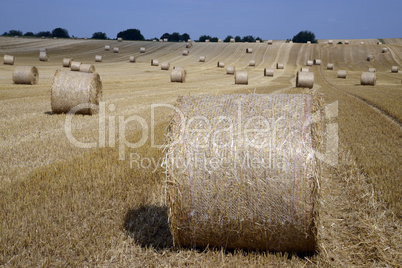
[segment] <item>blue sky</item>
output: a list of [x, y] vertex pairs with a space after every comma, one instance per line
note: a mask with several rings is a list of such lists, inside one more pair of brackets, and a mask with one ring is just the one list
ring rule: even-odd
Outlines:
[[94, 32], [105, 32], [109, 38], [115, 38], [118, 32], [131, 28], [139, 29], [145, 38], [159, 37], [166, 32], [189, 33], [192, 39], [198, 39], [200, 35], [206, 34], [224, 39], [227, 35], [238, 36], [252, 35], [264, 39], [282, 39], [291, 38], [301, 30], [309, 30], [315, 33], [317, 39], [341, 39], [402, 38], [402, 0], [338, 0], [334, 1], [324, 0], [256, 0], [243, 1], [237, 0], [148, 0], [137, 1], [121, 0], [80, 0], [70, 0], [66, 1], [52, 0], [1, 0], [0, 34], [13, 29], [24, 32], [31, 31], [35, 33], [41, 31], [50, 31], [58, 27], [67, 29], [70, 35], [81, 37], [91, 37]]

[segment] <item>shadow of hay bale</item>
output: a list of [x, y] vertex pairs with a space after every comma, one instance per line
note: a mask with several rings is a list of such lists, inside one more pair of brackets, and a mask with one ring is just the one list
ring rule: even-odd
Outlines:
[[173, 246], [173, 239], [169, 228], [167, 208], [158, 206], [147, 205], [141, 207], [129, 210], [125, 215], [124, 228], [127, 232], [129, 236], [135, 239], [137, 243], [143, 247], [153, 247], [157, 249], [169, 248]]

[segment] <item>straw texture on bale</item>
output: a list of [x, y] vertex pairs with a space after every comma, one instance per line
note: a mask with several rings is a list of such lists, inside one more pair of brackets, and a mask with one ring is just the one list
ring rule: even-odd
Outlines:
[[171, 82], [177, 82], [184, 83], [186, 78], [186, 73], [185, 69], [181, 68], [174, 68], [171, 72], [170, 78], [171, 76]]
[[102, 56], [100, 55], [96, 55], [95, 58], [95, 62], [102, 62]]
[[79, 71], [82, 72], [90, 73], [94, 73], [95, 71], [95, 66], [91, 64], [81, 64], [80, 67]]
[[312, 72], [299, 72], [297, 73], [296, 82], [296, 87], [307, 88], [313, 88], [314, 84], [314, 73]]
[[236, 71], [235, 74], [234, 78], [235, 80], [235, 84], [249, 85], [248, 84], [248, 72], [246, 71]]
[[368, 55], [367, 57], [367, 61], [372, 61], [374, 58], [374, 56], [372, 55]]
[[334, 70], [334, 64], [330, 63], [328, 63], [327, 66], [327, 70]]
[[199, 62], [205, 62], [206, 61], [206, 57], [204, 56], [200, 56], [199, 58]]
[[252, 48], [246, 48], [246, 53], [252, 53], [253, 49], [252, 51]]
[[47, 48], [41, 48], [40, 47], [39, 52], [47, 52]]
[[129, 62], [132, 63], [134, 63], [136, 61], [135, 56], [130, 56], [129, 58]]
[[313, 66], [313, 61], [312, 60], [308, 60], [306, 63], [306, 66]]
[[158, 66], [159, 65], [159, 61], [156, 59], [152, 59], [151, 62], [151, 66]]
[[38, 83], [39, 79], [39, 73], [36, 67], [34, 66], [18, 66], [14, 69], [12, 78], [14, 84], [27, 84], [34, 85]]
[[347, 75], [347, 71], [345, 70], [339, 70], [337, 75], [337, 79], [338, 78], [346, 79]]
[[8, 65], [14, 65], [15, 59], [15, 57], [11, 55], [4, 55], [3, 60], [3, 64]]
[[321, 65], [321, 60], [319, 59], [315, 59], [314, 61], [314, 65]]
[[76, 112], [78, 114], [87, 114], [91, 115], [97, 113], [99, 108], [99, 103], [102, 97], [102, 82], [98, 73], [89, 73], [65, 71], [57, 70], [53, 78], [53, 82], [51, 88], [51, 105], [53, 114], [64, 113], [68, 113], [72, 109], [79, 105], [83, 105], [84, 107]]
[[80, 71], [80, 67], [82, 63], [81, 62], [73, 61], [72, 60], [70, 68], [72, 72], [73, 71]]
[[274, 75], [274, 70], [271, 68], [264, 68], [264, 76], [266, 76], [273, 77]]
[[145, 47], [141, 47], [140, 49], [140, 53], [145, 53], [146, 50]]
[[111, 49], [110, 45], [105, 45], [105, 49], [103, 50], [108, 51], [110, 51], [110, 47]]
[[48, 61], [48, 57], [47, 52], [40, 52], [39, 56], [39, 60], [42, 61]]
[[118, 47], [114, 47], [113, 50], [114, 53], [119, 53], [119, 48]]
[[62, 64], [63, 67], [70, 68], [71, 64], [73, 60], [72, 58], [64, 58]]
[[217, 63], [217, 67], [224, 68], [225, 66], [224, 62], [218, 61]]
[[255, 60], [250, 60], [249, 65], [250, 66], [255, 66]]
[[[292, 252], [314, 252], [317, 246], [317, 237], [320, 172], [320, 163], [316, 158], [314, 152], [319, 151], [322, 143], [323, 129], [321, 124], [313, 122], [313, 114], [321, 119], [323, 115], [322, 103], [315, 96], [296, 94], [251, 94], [243, 95], [231, 94], [218, 96], [201, 95], [180, 97], [177, 106], [177, 111], [171, 123], [168, 135], [168, 146], [166, 150], [167, 176], [166, 192], [170, 228], [175, 244], [182, 247], [219, 247], [231, 249], [237, 248]], [[252, 129], [259, 131], [247, 132]]]
[[374, 72], [363, 72], [361, 76], [361, 85], [373, 85], [373, 87], [376, 83], [376, 73]]
[[123, 40], [120, 36], [118, 39], [118, 42], [122, 42]]
[[388, 52], [388, 48], [384, 47], [383, 49], [382, 47], [382, 53], [387, 53]]
[[235, 73], [235, 67], [233, 66], [228, 66], [226, 70], [226, 74], [231, 74], [231, 75]]
[[185, 56], [189, 55], [189, 50], [183, 50], [182, 55]]
[[369, 68], [368, 72], [376, 73], [374, 72], [376, 72], [376, 68]]
[[310, 70], [310, 69], [306, 67], [303, 67], [299, 70], [302, 72], [309, 72]]
[[280, 63], [277, 63], [276, 68], [279, 69], [284, 69], [284, 64]]
[[398, 66], [392, 66], [391, 71], [393, 73], [398, 73], [399, 69]]
[[161, 64], [161, 70], [169, 70], [170, 67], [170, 63], [168, 62], [164, 62], [162, 63]]

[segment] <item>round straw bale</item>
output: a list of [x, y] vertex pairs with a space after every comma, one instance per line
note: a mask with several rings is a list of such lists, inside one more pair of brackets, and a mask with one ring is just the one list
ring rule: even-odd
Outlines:
[[187, 42], [191, 43], [192, 41], [192, 39], [188, 39]]
[[259, 43], [260, 43], [262, 42], [258, 39], [254, 42]]
[[119, 37], [118, 40], [118, 42], [122, 42], [123, 40], [123, 38]]
[[393, 73], [398, 73], [399, 69], [398, 66], [392, 66], [391, 71]]
[[382, 42], [378, 41], [377, 44], [378, 45], [382, 45]]
[[91, 115], [98, 112], [98, 106], [102, 96], [102, 83], [98, 73], [89, 73], [65, 71], [57, 70], [53, 78], [53, 82], [51, 88], [51, 105], [53, 114], [63, 113], [67, 113], [71, 111], [71, 109], [75, 108], [79, 105], [83, 105], [82, 109], [75, 112], [78, 114], [87, 114]]
[[200, 56], [199, 58], [199, 62], [205, 62], [206, 61], [206, 57], [204, 56]]
[[374, 58], [374, 56], [372, 55], [368, 55], [367, 57], [367, 61], [372, 61]]
[[8, 65], [14, 65], [15, 59], [15, 57], [11, 55], [4, 55], [3, 60], [3, 64]]
[[337, 79], [338, 78], [346, 79], [347, 75], [347, 71], [345, 70], [339, 70], [337, 75]]
[[119, 48], [118, 47], [114, 47], [113, 50], [114, 53], [119, 53]]
[[224, 62], [218, 61], [217, 63], [217, 67], [224, 68], [225, 66]]
[[347, 45], [351, 42], [349, 40], [345, 40], [344, 43], [344, 44], [348, 44]]
[[309, 72], [310, 70], [310, 69], [306, 67], [303, 67], [299, 70], [302, 72]]
[[183, 56], [187, 56], [189, 54], [189, 50], [183, 50], [182, 54]]
[[230, 43], [235, 43], [235, 39], [233, 38], [231, 38], [230, 41]]
[[135, 56], [130, 56], [129, 58], [129, 62], [132, 63], [134, 63], [136, 61]]
[[307, 41], [307, 44], [311, 44], [311, 41]]
[[360, 44], [363, 45], [366, 43], [363, 41], [361, 41]]
[[333, 44], [333, 40], [329, 40], [328, 43], [329, 44]]
[[156, 59], [151, 59], [151, 66], [158, 66], [159, 65], [159, 61]]
[[231, 74], [232, 76], [235, 72], [235, 67], [233, 66], [228, 66], [226, 69], [226, 74]]
[[376, 68], [369, 68], [368, 72], [375, 73], [376, 73]]
[[293, 44], [293, 41], [291, 40], [288, 42], [291, 44]]
[[314, 73], [312, 72], [297, 72], [296, 83], [296, 87], [309, 88], [313, 88], [314, 84]]
[[154, 42], [155, 42], [159, 41], [156, 39], [151, 40]]
[[164, 62], [162, 63], [161, 64], [161, 70], [169, 70], [170, 67], [170, 63], [168, 62]]
[[48, 57], [47, 52], [40, 52], [39, 56], [39, 60], [42, 61], [48, 61]]
[[252, 53], [252, 48], [246, 48], [246, 53]]
[[250, 60], [249, 65], [250, 66], [255, 66], [255, 60]]
[[376, 73], [374, 72], [363, 72], [361, 76], [361, 85], [373, 85], [373, 87], [376, 83]]
[[14, 84], [29, 84], [33, 85], [38, 83], [39, 77], [39, 73], [36, 67], [34, 66], [16, 66], [13, 72], [13, 80]]
[[273, 40], [268, 40], [267, 43], [268, 45], [272, 45], [273, 44]]
[[72, 60], [70, 67], [72, 72], [73, 71], [80, 71], [80, 67], [82, 63], [81, 62], [73, 61]]
[[308, 60], [306, 63], [306, 66], [313, 66], [313, 62], [314, 63], [312, 60]]
[[105, 45], [104, 51], [105, 50], [106, 51], [110, 51], [110, 47], [111, 49], [110, 45]]
[[206, 39], [205, 42], [208, 43], [210, 42], [210, 39]]
[[321, 65], [321, 60], [319, 59], [315, 59], [314, 61], [314, 65]]
[[95, 71], [95, 66], [91, 64], [81, 64], [80, 67], [79, 71], [82, 72], [90, 73], [94, 73]]
[[388, 52], [388, 48], [384, 47], [383, 49], [382, 47], [382, 53], [387, 53]]
[[333, 70], [334, 68], [334, 64], [330, 63], [328, 63], [327, 66], [327, 70]]
[[235, 84], [239, 84], [248, 85], [248, 72], [246, 71], [236, 71], [235, 74], [234, 78], [235, 80]]
[[224, 41], [222, 39], [218, 39], [218, 43], [222, 43]]
[[47, 48], [41, 48], [40, 47], [39, 52], [47, 52]]
[[95, 58], [95, 62], [102, 62], [102, 56], [100, 55], [96, 55]]
[[245, 95], [232, 94], [219, 96], [199, 95], [181, 97], [169, 129], [166, 153], [167, 178], [166, 189], [169, 223], [174, 243], [181, 247], [222, 247], [226, 249], [235, 249], [264, 250], [290, 252], [314, 252], [317, 248], [317, 239], [319, 188], [321, 178], [320, 163], [313, 153], [321, 150], [323, 131], [322, 123], [311, 124], [316, 115], [320, 123], [323, 119], [322, 104], [314, 96], [298, 94], [249, 94]]
[[73, 60], [72, 58], [64, 58], [62, 64], [63, 67], [71, 68], [70, 67]]
[[171, 72], [170, 78], [171, 76], [171, 82], [177, 82], [184, 83], [185, 81], [186, 75], [186, 71], [182, 68], [174, 68]]
[[279, 69], [284, 69], [284, 64], [280, 63], [277, 63], [276, 68]]
[[45, 36], [41, 36], [41, 39], [46, 39], [46, 37]]
[[145, 47], [141, 47], [140, 49], [140, 53], [145, 53], [146, 50]]
[[271, 68], [264, 68], [264, 76], [266, 76], [273, 77], [274, 75], [274, 70]]

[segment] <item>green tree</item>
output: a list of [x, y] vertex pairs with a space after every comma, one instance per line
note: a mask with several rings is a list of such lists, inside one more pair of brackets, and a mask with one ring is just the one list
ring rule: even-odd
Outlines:
[[22, 31], [18, 30], [10, 30], [9, 32], [5, 32], [4, 31], [3, 36], [21, 36], [23, 35]]
[[170, 36], [169, 42], [170, 41], [175, 42], [179, 42], [180, 40], [180, 34], [177, 32], [173, 32]]
[[168, 33], [165, 33], [159, 38], [163, 40], [164, 39], [168, 39], [169, 41], [171, 37], [169, 36], [172, 36]]
[[143, 35], [141, 34], [140, 30], [136, 29], [127, 29], [127, 30], [119, 32], [117, 35], [117, 38], [122, 38], [125, 40], [145, 40]]
[[255, 42], [255, 38], [251, 35], [247, 35], [249, 36], [244, 36], [242, 39], [243, 42]]
[[241, 40], [242, 40], [240, 36], [236, 36], [235, 38], [235, 42], [241, 42]]
[[63, 28], [55, 28], [52, 32], [52, 37], [63, 38], [70, 38], [70, 37], [67, 30]]
[[234, 36], [229, 35], [222, 41], [225, 42], [230, 42], [230, 39], [234, 38], [232, 37]]
[[218, 42], [219, 39], [216, 37], [212, 37], [211, 39], [210, 37], [210, 42]]
[[34, 36], [40, 37], [44, 36], [45, 37], [52, 37], [52, 33], [49, 31], [41, 31], [35, 34], [37, 35]]
[[309, 41], [311, 41], [311, 43], [317, 43], [317, 40], [315, 39], [315, 35], [313, 32], [305, 30], [306, 31], [301, 31], [296, 35], [293, 37], [292, 41], [295, 43], [306, 43]]
[[34, 36], [34, 33], [32, 32], [27, 32], [23, 35], [26, 36]]
[[199, 37], [199, 42], [205, 42], [208, 38], [210, 40], [212, 37], [208, 35], [203, 35]]
[[189, 38], [190, 39], [191, 39], [189, 34], [185, 33], [180, 36], [180, 41], [184, 41], [187, 42]]
[[108, 39], [106, 33], [102, 32], [95, 32], [94, 34], [93, 32], [92, 39]]

